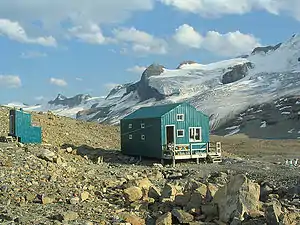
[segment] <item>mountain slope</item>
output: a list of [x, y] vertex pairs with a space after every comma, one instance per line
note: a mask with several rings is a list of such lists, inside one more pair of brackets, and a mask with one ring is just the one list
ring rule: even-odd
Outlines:
[[[100, 123], [118, 124], [119, 119], [139, 108], [143, 106], [148, 106], [156, 104], [163, 104], [184, 101], [188, 101], [197, 108], [210, 116], [212, 130], [218, 132], [226, 127], [230, 126], [237, 118], [241, 117], [240, 114], [249, 109], [267, 103], [271, 103], [285, 97], [291, 98], [299, 93], [300, 85], [300, 35], [294, 35], [288, 40], [275, 46], [262, 47], [254, 49], [250, 55], [213, 63], [205, 65], [189, 61], [182, 63], [175, 69], [168, 69], [161, 65], [153, 64], [146, 69], [138, 82], [121, 85], [114, 88], [106, 98], [98, 98], [91, 100], [90, 96], [84, 102], [72, 107], [67, 104], [54, 105], [49, 103], [46, 108], [41, 106], [39, 110], [46, 109], [54, 109], [55, 113], [68, 115], [68, 113], [80, 120], [96, 121]], [[271, 113], [274, 108], [264, 108], [266, 114]], [[288, 126], [287, 129], [293, 129]], [[242, 130], [236, 130], [237, 133]], [[229, 134], [231, 131], [226, 130]], [[65, 98], [60, 101], [65, 101]]]
[[[113, 150], [116, 149], [120, 149], [120, 145], [119, 128], [114, 126], [109, 126], [100, 124], [93, 122], [87, 122], [75, 120], [71, 118], [65, 117], [61, 117], [53, 114], [49, 112], [45, 113], [40, 113], [32, 112], [32, 125], [42, 126], [42, 137], [43, 143], [48, 144], [55, 146], [70, 145], [78, 147], [82, 145], [92, 146], [96, 148], [107, 149]], [[9, 108], [0, 106], [0, 136], [7, 136], [9, 131]]]

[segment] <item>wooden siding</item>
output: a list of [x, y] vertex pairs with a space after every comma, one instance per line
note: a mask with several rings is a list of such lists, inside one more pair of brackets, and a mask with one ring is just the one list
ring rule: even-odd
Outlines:
[[[161, 158], [162, 153], [161, 146], [161, 134], [160, 129], [161, 125], [160, 122], [160, 118], [156, 119], [154, 118], [148, 119], [131, 119], [121, 120], [121, 151], [125, 154], [135, 156], [143, 156], [153, 158]], [[145, 123], [145, 128], [141, 128], [141, 123]], [[145, 140], [141, 140], [141, 135], [145, 135]], [[129, 124], [132, 124], [132, 128], [129, 128]], [[132, 139], [129, 139], [129, 135], [132, 135]]]
[[[201, 127], [201, 138], [203, 139], [198, 142], [201, 143], [205, 143], [209, 142], [209, 117], [204, 114], [203, 113], [198, 111], [192, 106], [188, 104], [182, 104], [170, 111], [161, 118], [161, 143], [162, 145], [166, 144], [166, 131], [165, 129], [166, 125], [175, 125], [175, 135], [176, 144], [186, 144], [190, 143], [189, 138], [189, 127]], [[184, 130], [184, 137], [177, 137], [177, 130], [180, 129]], [[184, 121], [177, 121], [177, 114], [184, 114]]]
[[14, 125], [14, 133], [10, 135], [12, 135], [18, 137], [20, 142], [25, 144], [28, 143], [41, 143], [42, 141], [42, 132], [41, 127], [31, 125], [31, 114], [28, 113], [23, 111], [14, 110], [10, 110], [10, 120], [14, 120], [12, 123], [12, 121], [9, 123]]

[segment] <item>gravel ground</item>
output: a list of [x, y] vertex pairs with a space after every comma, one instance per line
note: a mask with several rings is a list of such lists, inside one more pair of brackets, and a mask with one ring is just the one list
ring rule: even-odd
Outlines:
[[[285, 165], [285, 159], [300, 158], [297, 140], [267, 140], [251, 139], [240, 135], [228, 138], [212, 136], [212, 141], [222, 141], [223, 162], [219, 164], [197, 164], [193, 161], [185, 161], [177, 162], [174, 169], [168, 164], [164, 166], [160, 165], [158, 160], [143, 159], [141, 162], [135, 158], [122, 155], [119, 150], [119, 141], [118, 128], [89, 123], [80, 122], [67, 118], [54, 116], [50, 114], [42, 115], [34, 114], [34, 119], [43, 125], [45, 142], [41, 145], [25, 145], [14, 143], [0, 143], [0, 224], [121, 224], [126, 221], [132, 224], [151, 224], [163, 214], [168, 218], [168, 213], [172, 212], [173, 223], [164, 222], [159, 224], [178, 224], [179, 213], [173, 203], [167, 203], [164, 198], [157, 200], [150, 196], [149, 186], [158, 188], [163, 196], [165, 185], [173, 185], [183, 187], [193, 180], [201, 182], [208, 187], [212, 184], [218, 189], [224, 186], [228, 181], [231, 175], [244, 174], [254, 182], [260, 185], [268, 183], [272, 190], [269, 194], [278, 194], [285, 214], [293, 212], [299, 213], [300, 201], [300, 167], [292, 167]], [[188, 224], [206, 224], [202, 221], [210, 222], [214, 224], [223, 224], [210, 218], [204, 213], [197, 215], [197, 208], [188, 210], [182, 206], [181, 216], [185, 218], [193, 218]], [[0, 121], [6, 121], [0, 130], [4, 136], [7, 132], [6, 117], [7, 109], [1, 109], [0, 114]], [[141, 191], [144, 197], [145, 186], [149, 192], [143, 201], [135, 195]], [[135, 184], [141, 177], [148, 180], [143, 183]], [[267, 215], [268, 210], [258, 209]], [[151, 196], [155, 196], [154, 192], [152, 188]], [[127, 198], [136, 199], [130, 202]], [[175, 194], [173, 186], [171, 193]], [[271, 215], [277, 215], [281, 214], [277, 212]], [[263, 222], [256, 224], [267, 224]]]

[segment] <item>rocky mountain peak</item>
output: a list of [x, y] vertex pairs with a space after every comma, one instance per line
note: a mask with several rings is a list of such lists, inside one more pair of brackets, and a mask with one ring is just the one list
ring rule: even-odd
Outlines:
[[182, 65], [184, 65], [189, 64], [187, 65], [198, 63], [192, 60], [187, 60], [182, 62], [181, 62], [176, 69], [180, 69]]
[[147, 68], [146, 69], [142, 74], [141, 81], [143, 81], [152, 76], [156, 76], [162, 74], [163, 72], [165, 67], [159, 64], [154, 63], [152, 64]]
[[63, 100], [67, 99], [67, 97], [59, 93], [56, 98], [55, 100]]
[[82, 104], [82, 103], [91, 98], [91, 96], [87, 94], [79, 94], [73, 97], [69, 98], [68, 98], [61, 94], [57, 94], [59, 95], [54, 99], [56, 100], [49, 101], [48, 104], [55, 105], [61, 105], [65, 106], [72, 107]]
[[268, 45], [270, 46], [265, 46], [257, 47], [252, 51], [251, 55], [253, 55], [263, 53], [265, 54], [271, 51], [274, 51], [278, 49], [282, 44], [283, 43], [278, 43], [278, 44], [274, 46]]

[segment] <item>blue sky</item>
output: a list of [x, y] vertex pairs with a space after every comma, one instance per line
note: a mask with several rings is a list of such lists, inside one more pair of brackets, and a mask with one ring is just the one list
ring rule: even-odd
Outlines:
[[0, 6], [0, 103], [4, 104], [13, 101], [23, 102], [31, 104], [39, 103], [43, 99], [52, 100], [59, 92], [69, 97], [81, 93], [88, 93], [94, 96], [106, 95], [110, 88], [115, 85], [138, 80], [144, 68], [154, 62], [159, 63], [169, 68], [174, 68], [185, 60], [193, 60], [203, 64], [232, 57], [251, 52], [256, 46], [267, 45], [273, 45], [286, 40], [299, 31], [300, 19], [300, 0], [275, 0], [271, 1], [251, 0], [229, 0], [225, 1], [213, 0], [131, 0], [124, 1], [116, 0], [88, 0], [84, 1], [74, 0], [57, 1], [53, 0], [2, 0]]

